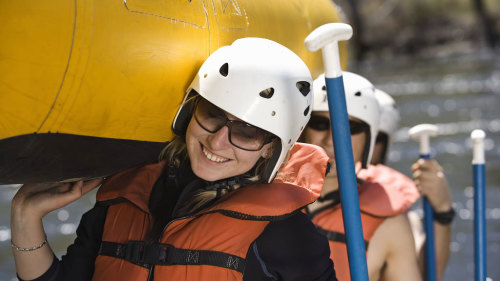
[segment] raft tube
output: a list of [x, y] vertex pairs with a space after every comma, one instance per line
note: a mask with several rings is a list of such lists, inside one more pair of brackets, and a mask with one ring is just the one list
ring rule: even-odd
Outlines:
[[[339, 13], [331, 0], [166, 0], [160, 1], [130, 0], [118, 1], [114, 0], [36, 1], [19, 0], [0, 2], [0, 115], [0, 184], [58, 181], [79, 178], [85, 179], [108, 175], [130, 167], [156, 161], [159, 152], [172, 137], [171, 124], [188, 85], [205, 59], [218, 48], [243, 37], [261, 37], [273, 40], [286, 46], [295, 52], [305, 61], [314, 77], [324, 72], [320, 54], [308, 52], [304, 46], [304, 38], [318, 26], [331, 22], [339, 22]], [[343, 45], [342, 58], [345, 66], [347, 55]]]

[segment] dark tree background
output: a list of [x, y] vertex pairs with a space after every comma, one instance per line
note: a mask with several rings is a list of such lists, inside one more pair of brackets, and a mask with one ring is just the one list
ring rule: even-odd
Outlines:
[[498, 52], [500, 47], [500, 1], [495, 0], [358, 0], [335, 0], [334, 2], [342, 8], [349, 24], [353, 25], [354, 35], [350, 42], [352, 49], [351, 58], [358, 61], [370, 58], [384, 58], [403, 55], [416, 56], [438, 56], [456, 53], [477, 51], [478, 49]]

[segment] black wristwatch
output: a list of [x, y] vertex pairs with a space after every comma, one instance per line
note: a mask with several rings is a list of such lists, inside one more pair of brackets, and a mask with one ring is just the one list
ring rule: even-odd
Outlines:
[[449, 211], [441, 212], [435, 212], [434, 210], [433, 218], [436, 222], [442, 225], [449, 225], [453, 220], [455, 216], [455, 211], [452, 206]]

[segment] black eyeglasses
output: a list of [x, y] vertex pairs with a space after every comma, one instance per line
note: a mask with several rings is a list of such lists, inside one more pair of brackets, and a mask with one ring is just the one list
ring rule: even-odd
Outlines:
[[240, 121], [228, 119], [224, 111], [211, 103], [205, 99], [201, 98], [197, 103], [194, 115], [196, 121], [203, 129], [211, 133], [215, 133], [223, 127], [228, 126], [228, 134], [229, 142], [236, 147], [248, 151], [258, 151], [266, 144], [271, 142], [273, 138], [271, 134], [261, 129], [247, 123]]
[[[326, 117], [318, 115], [312, 114], [309, 122], [307, 126], [312, 129], [318, 131], [325, 131], [330, 129], [330, 119]], [[349, 120], [349, 123], [351, 135], [354, 135], [359, 134], [366, 131], [367, 127], [365, 124], [357, 121], [351, 120]]]

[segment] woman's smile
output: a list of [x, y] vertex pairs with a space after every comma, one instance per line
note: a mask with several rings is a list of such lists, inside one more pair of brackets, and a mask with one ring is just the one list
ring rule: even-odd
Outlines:
[[236, 176], [247, 172], [254, 167], [257, 161], [261, 158], [263, 154], [270, 150], [271, 144], [266, 144], [260, 151], [246, 151], [232, 145], [229, 140], [228, 134], [229, 132], [227, 126], [214, 133], [206, 132], [193, 117], [188, 126], [186, 134], [186, 143], [188, 154], [193, 172], [199, 177], [208, 181], [213, 181]]
[[208, 150], [204, 145], [200, 143], [201, 147], [202, 147], [202, 151], [206, 158], [212, 162], [223, 163], [230, 161], [231, 159], [220, 156]]

